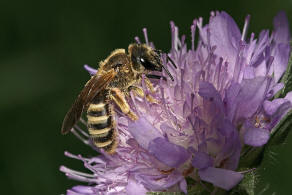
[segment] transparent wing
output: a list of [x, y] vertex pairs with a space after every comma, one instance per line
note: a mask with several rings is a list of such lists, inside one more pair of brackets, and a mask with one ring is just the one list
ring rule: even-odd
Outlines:
[[87, 105], [91, 102], [96, 95], [102, 90], [113, 80], [116, 75], [116, 73], [113, 68], [111, 70], [104, 74], [100, 76], [95, 75], [87, 82], [85, 86], [80, 93], [70, 109], [65, 116], [62, 126], [61, 133], [64, 134], [68, 133], [71, 129], [77, 122], [80, 118], [82, 113]]

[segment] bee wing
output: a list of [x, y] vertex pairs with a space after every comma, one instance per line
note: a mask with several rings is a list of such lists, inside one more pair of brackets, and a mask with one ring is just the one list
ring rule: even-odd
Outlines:
[[80, 93], [70, 109], [65, 116], [62, 126], [61, 133], [64, 134], [68, 133], [75, 124], [79, 120], [84, 109], [100, 91], [104, 89], [113, 79], [116, 75], [116, 73], [113, 68], [111, 70], [104, 74], [100, 76], [95, 75], [87, 82], [85, 86]]

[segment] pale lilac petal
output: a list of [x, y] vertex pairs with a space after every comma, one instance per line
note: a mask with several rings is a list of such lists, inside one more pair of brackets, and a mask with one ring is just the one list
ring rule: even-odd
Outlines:
[[179, 186], [182, 192], [183, 191], [186, 195], [187, 193], [187, 183], [185, 179], [182, 179], [179, 184]]
[[271, 116], [275, 114], [279, 107], [283, 105], [283, 104], [288, 102], [290, 101], [282, 98], [279, 98], [272, 101], [270, 101], [266, 100], [263, 104], [263, 107], [265, 111], [265, 113], [269, 116]]
[[127, 195], [139, 195], [137, 194], [141, 195], [139, 194], [143, 195], [146, 195], [147, 191], [143, 185], [138, 183], [134, 180], [133, 179], [129, 179], [128, 182], [128, 186], [127, 184], [126, 189]]
[[252, 64], [250, 65], [254, 66], [254, 70], [256, 78], [257, 77], [262, 77], [267, 76], [268, 72], [268, 69], [264, 60], [264, 56], [262, 55], [261, 54], [258, 60], [258, 61], [255, 62], [255, 64]]
[[279, 83], [275, 84], [269, 92], [268, 91], [267, 98], [271, 98], [272, 97], [280, 91], [284, 86], [284, 84], [282, 83]]
[[244, 138], [244, 140], [245, 144], [256, 147], [258, 147], [262, 146], [267, 143], [270, 137], [270, 132], [268, 130], [260, 128], [248, 128], [245, 133]]
[[256, 76], [255, 75], [254, 67], [249, 66], [244, 69], [244, 72], [243, 75], [244, 73], [243, 78], [246, 79], [252, 79]]
[[76, 192], [71, 190], [67, 190], [67, 191], [66, 195], [84, 195], [84, 194]]
[[290, 38], [290, 32], [289, 28], [288, 19], [285, 13], [286, 12], [280, 11], [274, 19], [274, 36], [275, 46], [273, 54], [274, 58], [273, 66], [273, 70], [275, 74], [275, 79], [277, 82], [287, 67], [287, 65], [290, 53], [290, 42], [289, 44]]
[[[285, 102], [279, 105], [275, 110], [271, 116], [270, 114], [270, 120], [268, 124], [266, 126], [267, 129], [272, 130], [273, 130], [273, 129], [281, 120], [290, 109], [291, 111], [292, 105], [292, 104], [289, 100], [285, 100]], [[272, 101], [274, 101], [278, 100], [276, 99], [274, 100]]]
[[237, 99], [236, 99], [240, 91], [241, 87], [239, 83], [231, 83], [231, 84], [227, 89], [225, 95], [224, 101], [225, 105], [225, 111], [227, 115], [228, 119], [232, 121], [234, 117], [237, 107]]
[[86, 186], [82, 186], [78, 185], [80, 186], [75, 186], [71, 189], [75, 191], [73, 192], [77, 192], [83, 194], [93, 194], [94, 192], [92, 188], [93, 187]]
[[195, 152], [194, 157], [192, 160], [192, 163], [193, 167], [197, 168], [198, 169], [204, 169], [213, 165], [213, 159], [207, 154], [203, 152]]
[[137, 121], [129, 123], [128, 131], [129, 131], [139, 144], [142, 148], [147, 149], [150, 141], [151, 141], [158, 137], [163, 137], [159, 130], [154, 127], [146, 118], [142, 117], [140, 117]]
[[90, 75], [95, 75], [97, 73], [97, 69], [95, 69], [85, 64], [84, 66], [85, 70], [89, 72]]
[[198, 94], [205, 99], [210, 101], [214, 103], [219, 111], [223, 112], [223, 102], [222, 102], [220, 94], [218, 92], [212, 84], [208, 82], [205, 82], [201, 81], [199, 85], [199, 90]]
[[288, 43], [290, 40], [290, 35], [289, 24], [288, 19], [284, 11], [280, 11], [275, 17], [273, 22], [275, 31], [274, 38], [274, 40], [278, 43]]
[[240, 138], [238, 132], [238, 131], [234, 126], [229, 120], [225, 119], [225, 120], [220, 123], [222, 124], [218, 124], [217, 127], [218, 132], [223, 136], [224, 136], [224, 143], [225, 143], [219, 153], [217, 154], [216, 159], [217, 163], [224, 161], [223, 169], [224, 168], [234, 170], [237, 168], [240, 156], [241, 147]]
[[282, 75], [285, 71], [287, 67], [290, 54], [290, 44], [288, 43], [280, 43], [275, 46], [274, 55], [273, 67], [272, 71], [274, 72], [275, 81], [278, 81]]
[[224, 162], [224, 168], [232, 170], [236, 170], [238, 167], [238, 166], [240, 159], [241, 151], [242, 147], [240, 141], [240, 139], [238, 135], [237, 135], [233, 137], [229, 140], [233, 142], [231, 148], [232, 146], [232, 150], [230, 151], [227, 150], [227, 152], [230, 152], [226, 154], [229, 154], [229, 158], [227, 158]]
[[284, 99], [289, 100], [292, 104], [292, 91], [290, 92], [288, 92], [284, 98]]
[[143, 174], [137, 173], [135, 176], [136, 180], [141, 182], [147, 189], [151, 189], [151, 191], [161, 191], [173, 186], [177, 184], [182, 180], [185, 178], [177, 171], [175, 171], [168, 175], [159, 175]]
[[233, 74], [234, 70], [235, 62], [240, 40], [241, 40], [241, 34], [239, 29], [237, 25], [233, 19], [225, 12], [220, 12], [222, 13], [217, 12], [215, 17], [211, 18], [210, 21], [209, 25], [210, 33], [210, 40], [211, 46], [216, 46], [215, 54], [221, 57], [229, 62], [228, 73]]
[[266, 98], [267, 89], [271, 81], [271, 79], [264, 77], [257, 77], [254, 79], [249, 79], [243, 80], [241, 85], [242, 85], [241, 89], [237, 98], [238, 103], [237, 114], [237, 119], [239, 119], [243, 117], [245, 118], [250, 117], [254, 114], [261, 105], [264, 100], [265, 96]]
[[[268, 30], [264, 30], [260, 32], [259, 38], [257, 44], [256, 50], [254, 52], [251, 60], [250, 65], [256, 68], [260, 67], [258, 66], [263, 66], [261, 70], [259, 71], [258, 69], [257, 72], [263, 71], [262, 72], [262, 74], [264, 74], [266, 73], [265, 69], [266, 69], [264, 61], [265, 57], [263, 53], [267, 47], [270, 43], [269, 38], [269, 32]], [[258, 73], [257, 76], [259, 76]]]
[[219, 133], [225, 137], [226, 137], [226, 138], [234, 135], [234, 133], [236, 130], [234, 126], [230, 121], [226, 119], [221, 119], [219, 123], [215, 124], [217, 126], [215, 127], [218, 132]]
[[186, 149], [181, 146], [172, 143], [163, 138], [159, 137], [150, 142], [149, 144], [148, 151], [155, 156], [158, 160], [171, 167], [178, 167], [188, 160], [190, 158], [190, 154]]
[[202, 180], [205, 181], [212, 183], [213, 185], [221, 188], [227, 190], [227, 191], [231, 189], [235, 186], [243, 179], [243, 175], [240, 173], [233, 171], [219, 168], [209, 167], [209, 168], [201, 170], [199, 170], [199, 175]]

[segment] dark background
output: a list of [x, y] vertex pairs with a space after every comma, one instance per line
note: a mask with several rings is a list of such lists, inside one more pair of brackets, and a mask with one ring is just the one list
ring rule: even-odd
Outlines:
[[[62, 194], [68, 188], [79, 183], [67, 179], [64, 174], [59, 171], [59, 166], [64, 164], [77, 169], [82, 167], [82, 163], [66, 158], [63, 154], [64, 150], [68, 150], [76, 154], [94, 155], [94, 153], [72, 135], [64, 136], [60, 135], [60, 127], [65, 114], [84, 84], [89, 78], [88, 73], [83, 70], [83, 64], [89, 64], [96, 67], [98, 61], [103, 60], [114, 48], [126, 48], [136, 35], [142, 38], [142, 28], [147, 26], [150, 38], [158, 48], [168, 51], [171, 45], [170, 38], [169, 21], [173, 19], [180, 29], [180, 33], [184, 33], [190, 42], [190, 25], [193, 19], [202, 15], [207, 22], [211, 10], [225, 10], [232, 16], [242, 29], [245, 14], [251, 14], [250, 32], [259, 33], [260, 29], [267, 28], [272, 28], [272, 19], [279, 10], [285, 10], [292, 24], [292, 1], [279, 1], [271, 0], [231, 2], [215, 1], [138, 1], [110, 1], [106, 2], [92, 1], [59, 1], [55, 0], [47, 1], [5, 1], [1, 0], [0, 5], [0, 87], [1, 91], [0, 100], [1, 125], [0, 158], [0, 194]], [[279, 194], [286, 194], [291, 191], [292, 159], [292, 135], [289, 135], [286, 145], [280, 147], [275, 150], [278, 154], [269, 156], [265, 159], [265, 169], [261, 169], [265, 179], [261, 186], [269, 183], [269, 189], [265, 194], [271, 194], [275, 192]]]

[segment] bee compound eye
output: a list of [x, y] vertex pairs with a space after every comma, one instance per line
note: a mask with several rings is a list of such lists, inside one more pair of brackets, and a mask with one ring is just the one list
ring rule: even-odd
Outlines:
[[146, 58], [146, 59], [141, 57], [139, 60], [141, 65], [146, 69], [149, 70], [157, 70], [157, 68], [155, 64], [154, 64]]
[[145, 64], [145, 62], [144, 58], [140, 58], [140, 62], [143, 64]]

